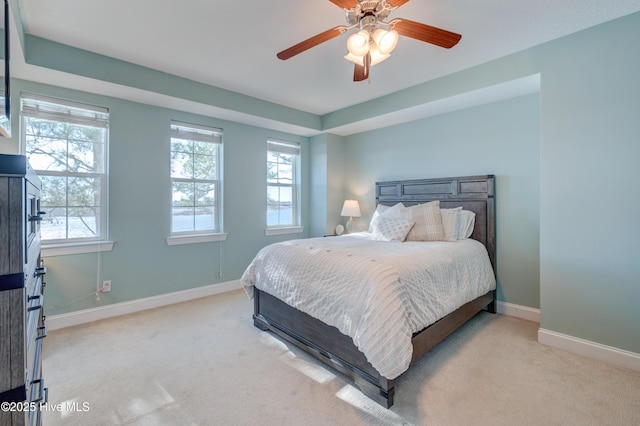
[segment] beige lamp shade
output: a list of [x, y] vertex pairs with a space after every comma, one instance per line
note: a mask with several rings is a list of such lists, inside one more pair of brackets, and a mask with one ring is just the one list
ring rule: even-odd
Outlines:
[[357, 200], [349, 199], [344, 201], [343, 207], [341, 212], [341, 216], [356, 217], [360, 217], [361, 215], [359, 204]]

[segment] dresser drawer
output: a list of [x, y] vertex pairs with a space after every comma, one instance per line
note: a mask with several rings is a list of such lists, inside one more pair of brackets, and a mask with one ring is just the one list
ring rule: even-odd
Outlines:
[[26, 314], [24, 305], [25, 295], [24, 288], [15, 288], [10, 290], [0, 291], [0, 301], [2, 312], [1, 320], [5, 323], [0, 325], [0, 339], [3, 343], [0, 347], [0, 359], [4, 360], [0, 368], [1, 375], [0, 379], [0, 394], [5, 394], [12, 401], [20, 401], [20, 398], [24, 398], [24, 384], [26, 363], [25, 359], [27, 347], [25, 336]]
[[25, 233], [24, 237], [25, 239], [26, 257], [25, 262], [30, 264], [36, 260], [40, 252], [40, 225], [44, 212], [40, 211], [40, 197], [38, 188], [26, 179], [25, 184], [26, 196], [24, 214], [25, 212]]
[[38, 256], [29, 264], [25, 274], [26, 283], [25, 288], [26, 299], [25, 303], [26, 309], [26, 323], [27, 341], [30, 342], [34, 333], [43, 310], [43, 281], [46, 270]]
[[33, 278], [32, 286], [34, 290], [26, 294], [26, 324], [25, 322], [26, 338], [29, 345], [31, 342], [35, 337], [39, 321], [43, 311], [44, 296], [41, 292], [41, 278]]
[[41, 339], [40, 337], [42, 334], [40, 327], [41, 319], [41, 309], [39, 309], [38, 312], [33, 311], [28, 314], [27, 318], [26, 347], [27, 354], [26, 367], [31, 368], [31, 364], [30, 360], [33, 360], [36, 343]]
[[38, 339], [36, 342], [34, 356], [32, 362], [29, 366], [29, 370], [31, 375], [29, 383], [29, 388], [27, 391], [27, 397], [29, 402], [35, 402], [44, 401], [45, 390], [44, 381], [42, 377], [41, 359], [42, 349], [42, 339]]
[[40, 255], [40, 243], [38, 242], [30, 246], [28, 256], [30, 260], [24, 265], [25, 285], [28, 295], [33, 295], [37, 291], [41, 291], [35, 287], [34, 279], [40, 277], [46, 273], [46, 268], [43, 267]]

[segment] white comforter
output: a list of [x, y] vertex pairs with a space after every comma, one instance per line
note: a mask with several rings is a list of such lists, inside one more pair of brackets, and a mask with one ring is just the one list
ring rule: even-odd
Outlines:
[[411, 335], [435, 322], [467, 302], [496, 288], [495, 278], [485, 247], [477, 241], [469, 239], [453, 242], [386, 242], [373, 240], [370, 233], [359, 233], [339, 237], [293, 240], [269, 245], [261, 250], [243, 274], [241, 281], [249, 297], [253, 298], [253, 286], [318, 319], [350, 336], [372, 365], [383, 377], [394, 379], [408, 368], [412, 357]]

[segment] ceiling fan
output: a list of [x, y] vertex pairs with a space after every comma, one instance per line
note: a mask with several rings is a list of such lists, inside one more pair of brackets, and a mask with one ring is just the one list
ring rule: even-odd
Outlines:
[[398, 42], [398, 34], [446, 48], [451, 48], [459, 42], [461, 35], [442, 29], [402, 18], [395, 18], [385, 22], [391, 12], [406, 3], [410, 0], [328, 0], [345, 10], [347, 25], [338, 26], [316, 35], [278, 53], [277, 57], [282, 60], [286, 60], [322, 43], [330, 40], [354, 28], [359, 28], [359, 31], [351, 35], [346, 43], [349, 51], [345, 58], [355, 63], [354, 74], [354, 81], [362, 81], [368, 79], [370, 67], [388, 58], [391, 52]]

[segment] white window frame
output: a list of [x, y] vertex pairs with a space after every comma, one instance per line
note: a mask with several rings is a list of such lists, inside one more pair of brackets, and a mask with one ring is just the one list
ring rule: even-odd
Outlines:
[[[222, 164], [223, 134], [222, 129], [172, 120], [170, 127], [170, 149], [173, 153], [173, 138], [215, 144], [215, 152], [216, 172], [212, 178], [206, 179], [194, 177], [187, 178], [183, 177], [175, 177], [170, 173], [171, 188], [170, 229], [170, 235], [167, 239], [167, 245], [176, 245], [198, 243], [225, 240], [227, 234], [223, 232], [222, 199], [223, 201]], [[189, 231], [173, 231], [173, 198], [174, 194], [173, 187], [176, 182], [212, 184], [214, 188], [215, 199], [214, 208], [214, 229], [196, 230], [194, 221], [194, 229]], [[193, 218], [195, 222], [195, 210]]]
[[[267, 139], [267, 164], [268, 162], [268, 156], [270, 152], [284, 153], [294, 155], [294, 160], [292, 163], [292, 180], [291, 184], [279, 182], [269, 182], [267, 175], [266, 180], [267, 194], [269, 186], [286, 187], [292, 188], [292, 223], [288, 224], [268, 225], [268, 217], [266, 218], [267, 224], [265, 231], [265, 235], [279, 235], [304, 232], [301, 223], [301, 217], [300, 213], [301, 207], [300, 179], [301, 149], [300, 144], [293, 142], [285, 141], [274, 139]], [[269, 214], [267, 209], [266, 216]]]
[[[26, 122], [30, 119], [38, 119], [99, 128], [105, 131], [102, 143], [102, 151], [97, 162], [101, 165], [102, 170], [94, 170], [90, 172], [52, 171], [38, 169], [36, 164], [32, 164], [36, 173], [42, 177], [61, 177], [65, 178], [84, 177], [96, 178], [100, 179], [97, 214], [99, 218], [96, 222], [97, 235], [90, 237], [69, 237], [67, 227], [65, 238], [42, 240], [43, 257], [61, 255], [106, 251], [112, 250], [113, 241], [108, 241], [108, 188], [109, 112], [107, 108], [91, 105], [35, 94], [21, 92], [21, 112], [20, 116], [21, 124], [20, 139], [23, 153], [28, 156], [32, 154], [27, 147]], [[70, 209], [68, 201], [62, 208]], [[70, 143], [70, 137], [65, 142]]]

